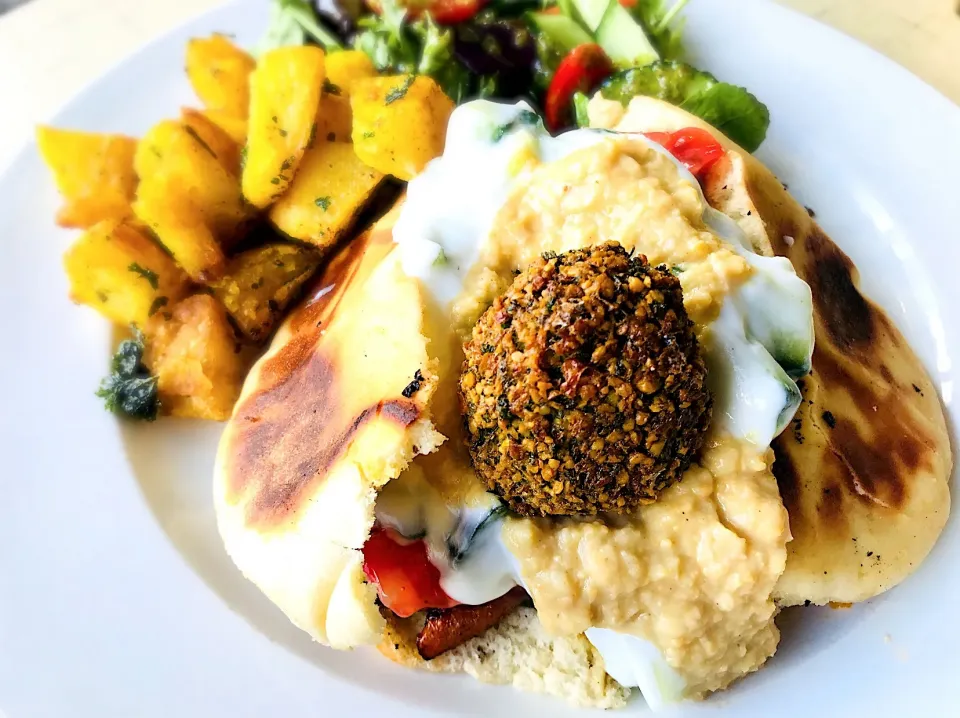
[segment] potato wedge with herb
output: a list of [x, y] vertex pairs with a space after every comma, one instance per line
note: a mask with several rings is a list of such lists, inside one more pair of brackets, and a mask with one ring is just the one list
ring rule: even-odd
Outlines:
[[349, 100], [345, 97], [324, 93], [320, 101], [316, 121], [316, 142], [326, 141], [331, 142], [352, 142], [352, 113]]
[[246, 118], [242, 118], [231, 115], [221, 110], [209, 109], [203, 109], [201, 114], [223, 130], [242, 148], [246, 143], [247, 135], [247, 126], [248, 122]]
[[136, 201], [133, 206], [137, 218], [149, 227], [188, 275], [198, 282], [207, 282], [221, 275], [224, 271], [226, 260], [219, 241], [210, 228], [203, 213], [170, 177], [163, 175], [154, 175], [140, 185]]
[[285, 194], [269, 210], [269, 220], [282, 232], [293, 238], [310, 243], [322, 249], [332, 247], [350, 227], [385, 176], [361, 162], [350, 143], [338, 142], [317, 142], [316, 146], [305, 153], [296, 176]]
[[181, 119], [187, 131], [192, 131], [209, 150], [225, 169], [232, 175], [239, 178], [240, 174], [240, 164], [241, 146], [223, 129], [199, 111], [189, 108], [183, 108], [181, 112]]
[[260, 59], [251, 79], [251, 98], [246, 159], [242, 179], [243, 196], [255, 206], [263, 208], [283, 193], [293, 177], [304, 151], [312, 144], [317, 131], [316, 120], [325, 74], [324, 51], [313, 46], [281, 47], [265, 53]]
[[64, 254], [64, 263], [70, 284], [70, 295], [73, 300], [90, 306], [117, 324], [143, 326], [149, 317], [165, 306], [175, 303], [187, 294], [189, 287], [187, 276], [163, 250], [146, 234], [128, 223], [106, 220], [89, 229]]
[[156, 377], [162, 414], [221, 421], [228, 419], [239, 394], [247, 362], [240, 352], [234, 331], [221, 304], [209, 295], [197, 294], [154, 316], [145, 327], [146, 342], [145, 363]]
[[57, 214], [57, 222], [60, 226], [86, 228], [108, 219], [121, 219], [129, 214], [137, 183], [133, 160], [137, 145], [135, 138], [118, 135], [63, 130], [46, 126], [38, 126], [36, 136], [41, 156], [53, 173], [55, 182], [65, 202]]
[[196, 94], [208, 109], [223, 111], [241, 119], [248, 117], [249, 97], [249, 78], [256, 64], [253, 58], [235, 45], [226, 36], [215, 34], [207, 38], [195, 38], [188, 41], [186, 56], [186, 72]]
[[368, 165], [380, 171], [406, 181], [420, 172], [429, 161], [442, 154], [448, 121], [454, 105], [431, 77], [406, 75], [360, 79], [354, 84], [350, 98], [353, 115], [352, 139], [358, 156]]
[[244, 204], [237, 175], [228, 171], [213, 149], [192, 126], [173, 120], [165, 120], [154, 126], [140, 141], [135, 159], [135, 166], [139, 175], [144, 178], [144, 184], [158, 182], [162, 177], [171, 195], [187, 199], [201, 213], [214, 236], [227, 247], [234, 242], [245, 229], [252, 210]]
[[210, 285], [211, 290], [222, 303], [246, 337], [254, 341], [267, 339], [288, 306], [297, 298], [304, 283], [309, 280], [319, 265], [321, 257], [317, 251], [304, 245], [282, 242], [273, 242], [238, 254], [231, 258], [224, 276]]
[[373, 63], [364, 52], [356, 50], [344, 50], [332, 52], [326, 56], [326, 77], [329, 83], [339, 89], [341, 96], [349, 95], [355, 82], [364, 78], [375, 77], [377, 73]]

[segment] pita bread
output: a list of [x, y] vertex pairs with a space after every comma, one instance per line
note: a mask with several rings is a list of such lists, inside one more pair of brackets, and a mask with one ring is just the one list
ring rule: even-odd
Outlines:
[[[407, 467], [415, 455], [436, 451], [445, 438], [434, 430], [429, 407], [437, 389], [438, 359], [428, 356], [423, 301], [417, 285], [399, 269], [391, 234], [396, 208], [372, 229], [341, 250], [310, 291], [308, 300], [285, 321], [265, 356], [253, 368], [220, 443], [214, 479], [214, 499], [221, 536], [232, 560], [294, 623], [318, 641], [338, 649], [379, 643], [385, 656], [403, 665], [445, 672], [466, 672], [487, 683], [510, 683], [525, 690], [552, 694], [575, 704], [606, 708], [623, 705], [629, 692], [607, 676], [598, 654], [584, 637], [555, 638], [546, 634], [532, 610], [520, 610], [486, 633], [428, 664], [417, 654], [412, 620], [400, 620], [376, 606], [376, 589], [364, 580], [361, 550], [374, 523], [374, 504], [379, 490]], [[422, 378], [415, 393], [408, 391], [418, 369]]]
[[589, 111], [599, 126], [626, 131], [671, 131], [694, 125], [709, 130], [728, 148], [727, 159], [713, 168], [703, 188], [710, 204], [737, 221], [759, 253], [786, 256], [813, 291], [816, 345], [812, 373], [801, 382], [804, 401], [792, 425], [776, 440], [774, 469], [789, 516], [793, 540], [788, 546], [788, 562], [775, 592], [781, 605], [862, 601], [897, 585], [923, 561], [944, 527], [950, 508], [948, 481], [952, 468], [950, 441], [938, 395], [925, 369], [888, 316], [860, 293], [856, 268], [766, 167], [707, 124], [674, 106], [649, 98], [634, 98], [626, 111], [618, 104], [594, 97]]
[[374, 522], [374, 505], [379, 488], [402, 471], [417, 453], [430, 453], [444, 440], [432, 428], [427, 407], [437, 382], [422, 333], [422, 303], [417, 283], [404, 275], [391, 248], [392, 214], [342, 251], [324, 272], [308, 301], [288, 318], [268, 351], [251, 372], [221, 440], [215, 472], [214, 495], [219, 529], [228, 553], [240, 569], [301, 628], [319, 641], [340, 648], [379, 642], [385, 626], [375, 602], [376, 590], [364, 580], [361, 550]]

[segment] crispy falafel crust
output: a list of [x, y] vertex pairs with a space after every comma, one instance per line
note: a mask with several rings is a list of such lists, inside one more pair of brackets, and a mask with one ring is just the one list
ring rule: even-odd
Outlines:
[[522, 516], [593, 515], [603, 512], [625, 512], [656, 499], [661, 491], [681, 477], [701, 447], [711, 416], [712, 398], [705, 386], [706, 370], [692, 324], [684, 310], [680, 282], [665, 268], [652, 268], [643, 256], [632, 256], [615, 242], [557, 255], [548, 253], [534, 262], [482, 316], [464, 348], [466, 357], [459, 385], [469, 447], [476, 471], [487, 486]]

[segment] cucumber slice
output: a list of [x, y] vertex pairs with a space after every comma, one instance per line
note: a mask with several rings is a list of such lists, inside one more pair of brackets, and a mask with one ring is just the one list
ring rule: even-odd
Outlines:
[[[572, 0], [572, 4], [576, 9], [580, 19], [588, 31], [592, 33], [596, 32], [609, 9], [614, 6], [619, 6], [618, 0]], [[633, 22], [632, 17], [629, 22]]]
[[572, 18], [561, 14], [547, 14], [538, 12], [530, 14], [529, 18], [537, 30], [545, 36], [549, 43], [565, 53], [580, 45], [594, 42], [593, 38]]
[[612, 2], [595, 31], [597, 42], [617, 67], [642, 67], [658, 60], [659, 56], [642, 27], [619, 2]]

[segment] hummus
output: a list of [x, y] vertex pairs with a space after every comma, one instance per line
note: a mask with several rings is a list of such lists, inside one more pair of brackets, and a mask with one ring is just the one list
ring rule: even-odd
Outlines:
[[519, 562], [521, 575], [547, 631], [560, 635], [576, 635], [592, 627], [608, 628], [650, 640], [660, 649], [666, 661], [686, 680], [688, 696], [698, 696], [724, 688], [737, 678], [758, 668], [775, 652], [779, 638], [771, 592], [785, 567], [788, 518], [771, 472], [772, 452], [732, 438], [713, 441], [702, 454], [700, 465], [689, 468], [681, 481], [667, 489], [659, 500], [626, 517], [612, 516], [605, 520], [541, 520], [507, 519], [502, 534], [507, 547]]
[[701, 328], [717, 317], [725, 296], [751, 276], [751, 265], [703, 224], [704, 203], [699, 188], [682, 176], [674, 162], [642, 141], [629, 138], [610, 138], [596, 145], [579, 150], [558, 161], [542, 164], [532, 156], [518, 173], [515, 188], [498, 213], [481, 252], [479, 268], [467, 278], [466, 289], [452, 305], [455, 325], [464, 339], [482, 312], [512, 279], [514, 270], [525, 268], [536, 257], [547, 251], [562, 252], [613, 240], [629, 250], [638, 250], [654, 265], [667, 264], [675, 269], [683, 290], [685, 307], [692, 321]]

